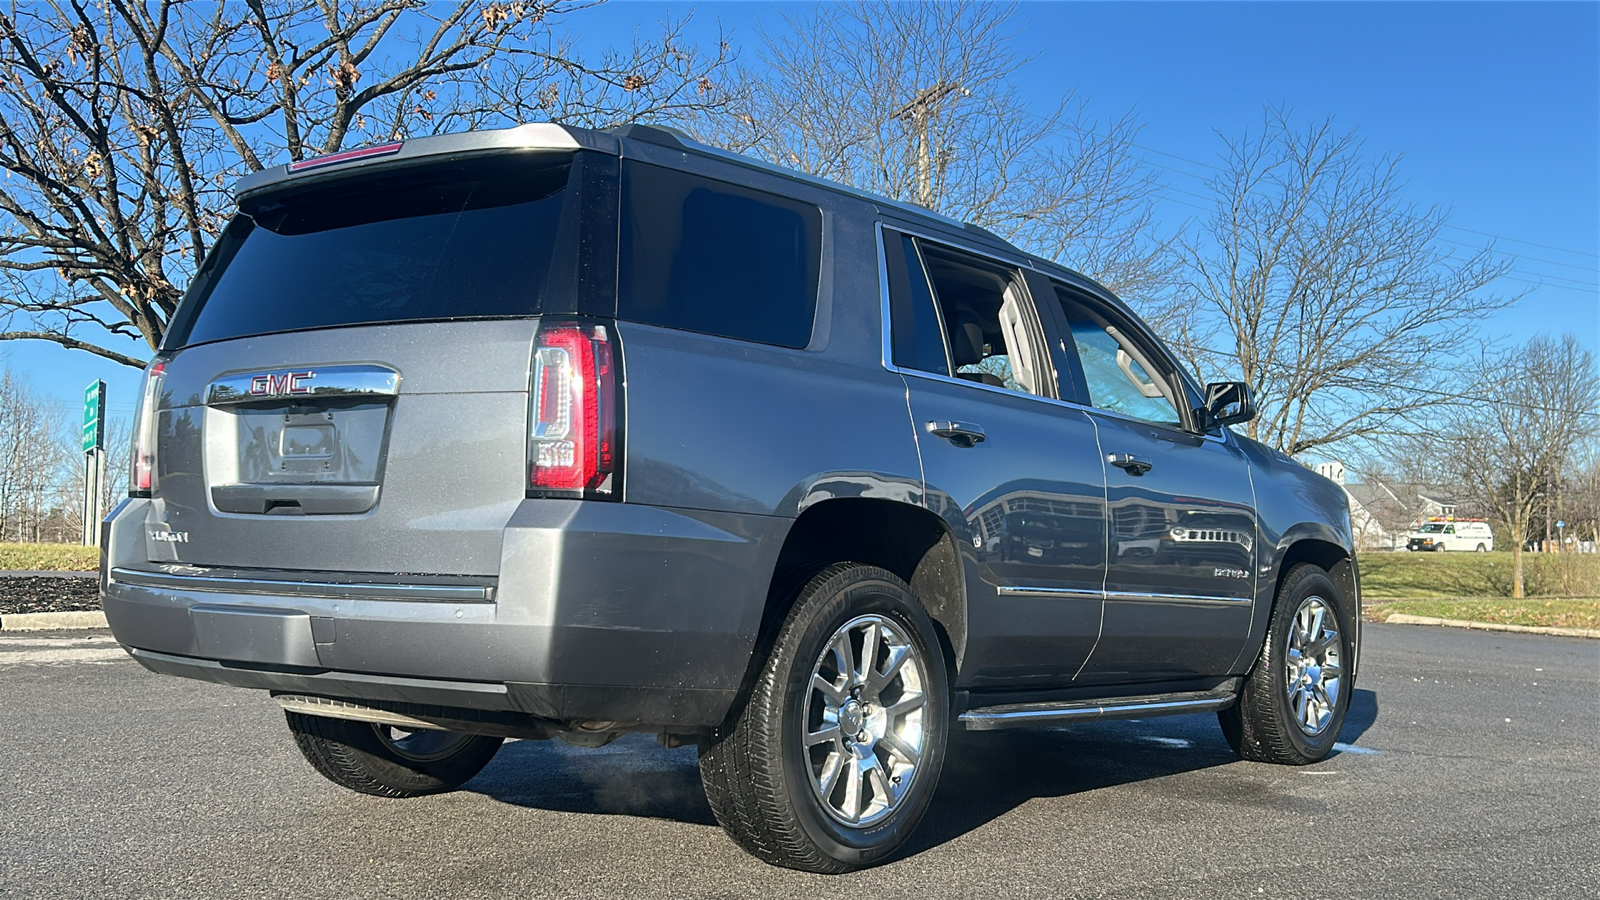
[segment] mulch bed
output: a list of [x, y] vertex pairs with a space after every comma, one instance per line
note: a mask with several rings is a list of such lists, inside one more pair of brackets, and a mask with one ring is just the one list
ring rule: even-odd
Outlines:
[[101, 610], [97, 577], [6, 576], [0, 578], [0, 616], [11, 614], [28, 613]]

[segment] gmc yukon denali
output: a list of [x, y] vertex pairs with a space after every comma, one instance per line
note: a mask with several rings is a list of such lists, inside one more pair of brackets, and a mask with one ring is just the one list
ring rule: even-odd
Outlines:
[[923, 816], [939, 778], [949, 731], [1213, 711], [1241, 757], [1295, 766], [1330, 754], [1356, 678], [1360, 623], [1357, 572], [1345, 499], [1337, 486], [1228, 427], [1254, 415], [1244, 384], [1197, 384], [1132, 311], [1098, 284], [968, 224], [703, 146], [667, 130], [638, 125], [605, 132], [543, 124], [395, 142], [265, 169], [237, 184], [238, 210], [199, 269], [144, 379], [128, 496], [103, 523], [102, 603], [117, 640], [148, 670], [270, 692], [310, 765], [345, 788], [395, 798], [454, 790], [483, 769], [507, 737], [600, 745], [630, 731], [697, 748], [709, 805], [734, 842], [769, 863], [820, 872], [847, 872], [891, 857]]

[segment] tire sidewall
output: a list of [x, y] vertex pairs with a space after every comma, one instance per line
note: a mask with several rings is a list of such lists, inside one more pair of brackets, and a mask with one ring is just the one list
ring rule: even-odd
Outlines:
[[[1307, 566], [1290, 573], [1278, 601], [1268, 639], [1273, 652], [1267, 660], [1273, 700], [1272, 709], [1281, 730], [1298, 753], [1310, 760], [1319, 760], [1330, 754], [1336, 742], [1348, 709], [1354, 682], [1350, 675], [1353, 658], [1352, 625], [1344, 599], [1330, 578], [1318, 568]], [[1314, 595], [1332, 608], [1339, 629], [1342, 675], [1339, 694], [1328, 726], [1318, 735], [1307, 734], [1296, 721], [1288, 697], [1285, 664], [1288, 637], [1301, 602]]]
[[[937, 784], [943, 760], [948, 720], [948, 688], [944, 657], [931, 621], [907, 589], [892, 576], [860, 578], [858, 569], [835, 578], [854, 575], [850, 584], [817, 592], [819, 601], [781, 660], [787, 672], [782, 695], [779, 732], [788, 797], [797, 819], [811, 840], [827, 855], [855, 867], [882, 861], [902, 845], [923, 816]], [[910, 793], [892, 815], [872, 826], [854, 830], [835, 821], [823, 808], [813, 788], [801, 737], [812, 667], [836, 631], [851, 619], [868, 614], [882, 615], [900, 626], [922, 659], [927, 700], [923, 710], [927, 730], [923, 751]]]

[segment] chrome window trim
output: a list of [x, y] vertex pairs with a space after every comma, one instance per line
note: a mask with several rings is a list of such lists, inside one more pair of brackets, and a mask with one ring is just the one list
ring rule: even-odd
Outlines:
[[379, 599], [423, 601], [494, 602], [495, 588], [489, 585], [460, 585], [387, 584], [364, 582], [319, 582], [160, 573], [117, 567], [110, 570], [109, 577], [112, 582], [140, 586], [200, 592], [343, 599]]
[[[207, 386], [206, 405], [219, 406], [247, 403], [277, 403], [302, 399], [311, 400], [330, 397], [390, 397], [398, 394], [401, 374], [392, 368], [376, 365], [343, 365], [325, 366], [305, 365], [229, 374], [212, 382]], [[262, 377], [293, 378], [305, 374], [312, 383], [302, 392], [251, 393], [251, 384]]]

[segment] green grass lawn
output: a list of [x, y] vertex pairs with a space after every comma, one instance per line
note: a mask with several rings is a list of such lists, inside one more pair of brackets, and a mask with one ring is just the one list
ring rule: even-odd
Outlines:
[[[1432, 553], [1391, 552], [1362, 554], [1358, 560], [1364, 599], [1368, 601], [1503, 597], [1511, 596], [1513, 559], [1510, 551], [1486, 553], [1458, 552]], [[1524, 554], [1524, 583], [1527, 596], [1541, 598], [1572, 597], [1600, 597], [1600, 554], [1529, 554]]]
[[97, 570], [99, 563], [99, 548], [70, 544], [0, 543], [0, 570], [35, 570], [90, 571]]

